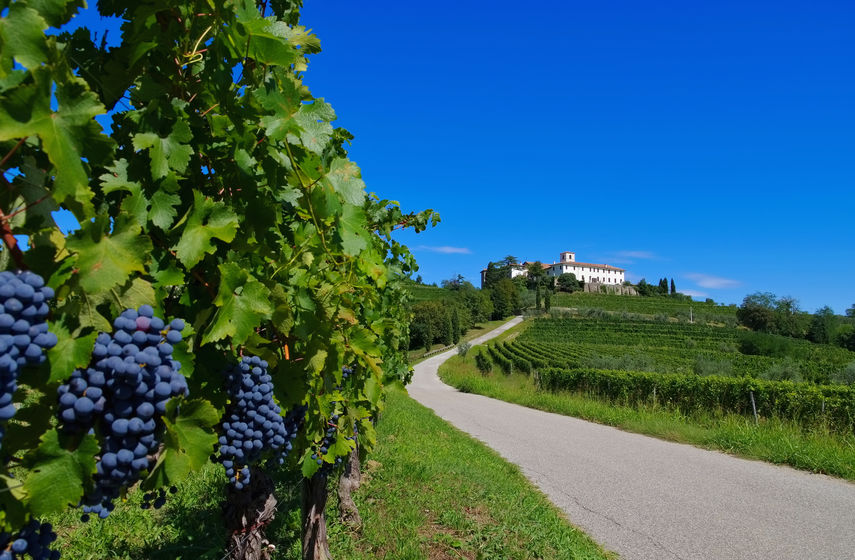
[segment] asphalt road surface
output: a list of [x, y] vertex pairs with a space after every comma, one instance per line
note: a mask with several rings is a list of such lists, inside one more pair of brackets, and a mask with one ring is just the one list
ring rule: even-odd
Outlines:
[[[458, 428], [484, 442], [521, 469], [568, 516], [569, 520], [606, 548], [629, 560], [737, 560], [855, 560], [855, 484], [832, 478], [660, 440], [568, 417], [531, 409], [476, 395], [461, 393], [441, 382], [437, 376], [438, 365], [456, 353], [453, 349], [416, 365], [414, 379], [408, 390], [410, 395]], [[519, 323], [518, 318], [472, 342], [478, 344]]]

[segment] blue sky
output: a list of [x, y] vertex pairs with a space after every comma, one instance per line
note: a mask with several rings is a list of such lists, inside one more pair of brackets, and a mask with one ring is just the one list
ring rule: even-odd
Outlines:
[[490, 2], [462, 0], [440, 9], [415, 2], [309, 1], [303, 11], [303, 22], [319, 36], [324, 51], [311, 62], [305, 82], [337, 109], [339, 124], [357, 135], [350, 156], [361, 166], [368, 188], [411, 209], [435, 208], [443, 217], [441, 225], [423, 234], [402, 237], [416, 254], [425, 280], [433, 283], [460, 273], [477, 284], [480, 268], [506, 255], [551, 262], [564, 250], [576, 251], [578, 260], [622, 266], [632, 281], [673, 276], [680, 291], [735, 304], [750, 292], [765, 291], [796, 297], [807, 311], [827, 304], [839, 313], [855, 302], [855, 256], [852, 214], [855, 197], [855, 4], [848, 2]]
[[855, 4], [843, 1], [783, 2], [518, 2], [461, 0], [445, 7], [398, 1], [307, 0], [302, 21], [320, 37], [324, 52], [313, 57], [304, 79], [314, 94], [334, 105], [341, 125], [357, 136], [349, 154], [360, 166], [369, 190], [398, 201], [407, 210], [436, 209], [443, 223], [426, 233], [400, 235], [418, 259], [425, 282], [439, 282], [460, 273], [477, 285], [481, 267], [506, 255], [552, 263], [561, 251], [573, 250], [580, 261], [621, 265], [631, 281], [672, 276], [681, 292], [735, 304], [755, 290], [796, 297], [807, 311], [829, 304], [839, 314], [855, 302], [855, 253], [852, 215], [855, 198]]

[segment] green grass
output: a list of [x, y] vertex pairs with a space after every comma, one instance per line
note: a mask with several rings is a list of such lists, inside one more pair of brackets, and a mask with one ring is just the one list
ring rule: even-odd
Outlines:
[[[602, 559], [610, 557], [564, 519], [561, 513], [511, 465], [480, 443], [453, 428], [399, 390], [390, 392], [386, 410], [378, 424], [378, 446], [363, 464], [364, 480], [354, 497], [364, 521], [361, 530], [348, 530], [337, 522], [337, 499], [332, 485], [327, 513], [330, 545], [334, 558], [341, 560], [398, 559]], [[221, 467], [211, 463], [184, 482], [161, 510], [143, 510], [139, 508], [141, 492], [135, 492], [106, 519], [81, 523], [79, 510], [50, 517], [60, 537], [57, 544], [65, 557], [77, 560], [179, 560], [219, 560], [224, 556], [225, 532], [220, 514], [226, 480]], [[277, 547], [273, 559], [300, 559], [299, 521], [299, 473], [284, 471], [277, 473], [276, 494], [279, 501], [277, 517], [267, 530], [268, 537]]]
[[788, 465], [800, 469], [832, 475], [855, 481], [855, 435], [843, 436], [821, 430], [806, 431], [794, 424], [776, 419], [762, 419], [759, 425], [755, 426], [753, 419], [736, 415], [712, 414], [687, 416], [674, 411], [652, 406], [636, 407], [616, 405], [598, 400], [595, 396], [564, 392], [545, 392], [537, 389], [532, 378], [522, 374], [503, 375], [496, 367], [491, 374], [483, 377], [474, 365], [474, 356], [471, 352], [465, 359], [455, 356], [440, 367], [440, 377], [446, 382], [462, 391], [480, 394], [529, 407], [580, 418], [663, 439], [723, 451], [743, 457]]

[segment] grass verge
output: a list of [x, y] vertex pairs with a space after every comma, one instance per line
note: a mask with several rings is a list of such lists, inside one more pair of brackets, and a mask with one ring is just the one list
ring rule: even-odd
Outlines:
[[828, 474], [855, 481], [855, 436], [846, 436], [821, 430], [807, 431], [792, 423], [775, 418], [763, 419], [755, 427], [753, 419], [731, 414], [699, 414], [688, 416], [675, 411], [652, 406], [634, 407], [605, 402], [593, 396], [567, 392], [538, 391], [532, 378], [523, 374], [504, 375], [497, 369], [484, 377], [475, 366], [473, 352], [464, 359], [456, 355], [440, 367], [439, 374], [443, 381], [465, 392], [475, 393], [537, 409], [580, 418], [663, 439], [722, 451], [743, 457], [788, 465], [799, 469]]
[[388, 407], [378, 426], [378, 447], [363, 469], [368, 479], [355, 496], [364, 522], [363, 530], [349, 533], [350, 538], [337, 538], [343, 529], [337, 525], [331, 530], [334, 557], [352, 560], [387, 559], [597, 559], [610, 557], [580, 531], [572, 527], [558, 510], [517, 469], [484, 445], [454, 428], [401, 392], [389, 393]]
[[[602, 559], [611, 557], [566, 521], [562, 514], [514, 467], [479, 442], [458, 431], [397, 389], [389, 394], [387, 408], [378, 424], [378, 446], [363, 464], [363, 484], [354, 496], [363, 520], [363, 527], [352, 531], [338, 523], [337, 500], [332, 483], [327, 513], [331, 552], [337, 560], [393, 559], [398, 560], [491, 559]], [[211, 463], [184, 482], [161, 510], [141, 510], [141, 492], [134, 492], [105, 520], [79, 521], [79, 510], [50, 517], [59, 535], [58, 545], [64, 557], [79, 560], [167, 560], [220, 560], [224, 555], [225, 533], [220, 513], [226, 480], [221, 467]], [[285, 471], [277, 473], [278, 514], [266, 533], [277, 546], [273, 559], [300, 559], [299, 520], [300, 475]]]

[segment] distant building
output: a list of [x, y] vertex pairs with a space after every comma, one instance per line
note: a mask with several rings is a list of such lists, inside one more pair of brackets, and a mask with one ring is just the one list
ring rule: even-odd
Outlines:
[[600, 264], [577, 262], [575, 258], [575, 253], [567, 251], [560, 254], [560, 261], [549, 266], [547, 270], [547, 275], [556, 277], [566, 273], [574, 273], [577, 279], [586, 282], [610, 285], [622, 284], [625, 280], [625, 269], [620, 268], [605, 264]]
[[[565, 251], [560, 254], [560, 261], [551, 263], [540, 263], [549, 277], [557, 277], [564, 273], [574, 274], [577, 279], [583, 281], [587, 284], [612, 285], [622, 285], [625, 280], [625, 269], [620, 268], [605, 264], [600, 264], [577, 262], [574, 252]], [[510, 277], [527, 276], [527, 267], [533, 263], [527, 261], [526, 263], [510, 265]], [[484, 287], [486, 269], [482, 269], [481, 274], [481, 287]]]

